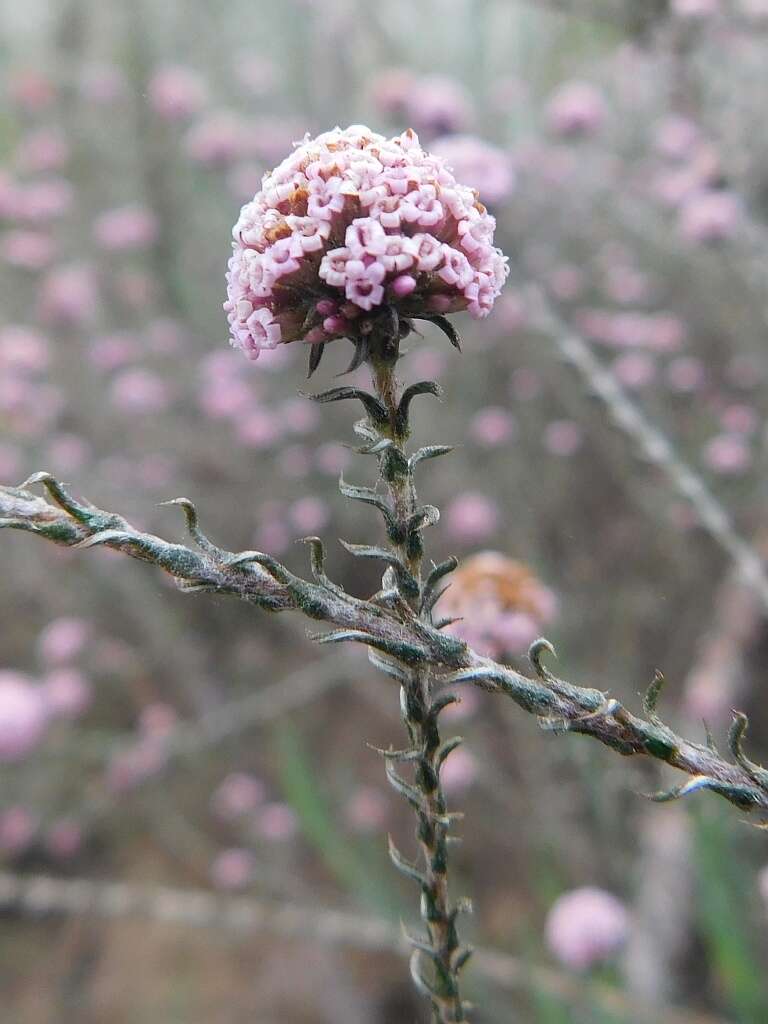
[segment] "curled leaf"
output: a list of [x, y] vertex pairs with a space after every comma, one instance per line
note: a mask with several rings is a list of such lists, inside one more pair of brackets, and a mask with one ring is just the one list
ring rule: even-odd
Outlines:
[[181, 508], [185, 516], [188, 531], [200, 549], [217, 560], [222, 557], [223, 553], [200, 529], [198, 515], [196, 507], [192, 501], [184, 496], [159, 503], [163, 507], [177, 506]]
[[395, 426], [397, 434], [404, 436], [408, 431], [409, 411], [412, 400], [419, 395], [426, 394], [440, 398], [444, 394], [442, 389], [435, 381], [421, 381], [414, 384], [405, 389], [398, 405], [395, 417]]
[[323, 404], [351, 399], [357, 399], [362, 403], [371, 420], [378, 425], [386, 423], [388, 419], [388, 414], [384, 405], [373, 395], [359, 388], [348, 386], [339, 386], [317, 394], [311, 394], [301, 393], [306, 397], [318, 403]]
[[444, 316], [435, 314], [418, 318], [435, 324], [446, 336], [452, 345], [461, 353], [460, 336], [449, 319]]
[[415, 468], [416, 465], [425, 460], [437, 458], [450, 453], [455, 450], [455, 446], [451, 445], [433, 445], [423, 447], [419, 449], [410, 457], [409, 462], [411, 468]]
[[319, 365], [325, 350], [325, 342], [321, 342], [310, 345], [307, 379], [310, 379]]
[[531, 644], [528, 650], [528, 658], [538, 677], [547, 681], [551, 678], [551, 674], [542, 663], [542, 657], [544, 653], [548, 653], [557, 659], [557, 654], [555, 649], [551, 642], [544, 637], [540, 637]]
[[655, 718], [655, 712], [658, 701], [665, 682], [665, 678], [659, 670], [655, 670], [653, 679], [645, 693], [643, 700], [643, 710], [650, 718]]

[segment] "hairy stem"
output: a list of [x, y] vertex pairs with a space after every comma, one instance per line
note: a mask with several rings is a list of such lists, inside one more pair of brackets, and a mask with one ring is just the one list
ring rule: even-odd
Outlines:
[[[401, 684], [401, 709], [409, 740], [409, 750], [401, 756], [415, 763], [415, 787], [408, 786], [394, 770], [395, 759], [387, 757], [387, 773], [391, 783], [408, 798], [417, 815], [417, 836], [421, 852], [421, 863], [417, 871], [391, 846], [392, 859], [398, 868], [418, 879], [422, 889], [421, 914], [426, 930], [426, 939], [413, 939], [412, 973], [417, 987], [431, 999], [434, 1023], [445, 1024], [467, 1021], [459, 987], [459, 973], [470, 952], [460, 948], [456, 925], [457, 909], [450, 906], [448, 886], [448, 836], [450, 821], [439, 772], [448, 748], [442, 747], [437, 718], [444, 704], [434, 702], [432, 667], [425, 661], [415, 667], [400, 663], [396, 671]], [[401, 600], [414, 617], [431, 627], [431, 613], [424, 609], [424, 585], [422, 577], [423, 547], [420, 530], [413, 525], [418, 509], [413, 469], [404, 453], [408, 432], [408, 416], [402, 414], [395, 375], [397, 347], [389, 338], [372, 351], [370, 359], [375, 395], [387, 411], [387, 421], [371, 425], [389, 444], [379, 456], [381, 478], [387, 488], [391, 504], [390, 547], [414, 582], [406, 593], [399, 582], [395, 583]]]

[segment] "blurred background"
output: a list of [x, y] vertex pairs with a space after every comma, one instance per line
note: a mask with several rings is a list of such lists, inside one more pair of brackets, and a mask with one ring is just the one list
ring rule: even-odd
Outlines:
[[[436, 561], [455, 552], [466, 564], [453, 596], [477, 645], [524, 668], [527, 644], [543, 631], [559, 650], [559, 674], [607, 690], [636, 710], [656, 667], [669, 679], [660, 708], [668, 723], [703, 743], [703, 718], [723, 748], [733, 706], [751, 715], [750, 754], [768, 757], [766, 593], [768, 317], [768, 4], [763, 0], [323, 0], [133, 0], [4, 0], [0, 5], [2, 80], [0, 140], [0, 482], [14, 484], [45, 468], [97, 503], [164, 537], [184, 538], [180, 513], [158, 503], [183, 494], [196, 501], [206, 533], [228, 549], [264, 548], [304, 573], [307, 553], [294, 539], [318, 533], [328, 542], [330, 575], [358, 595], [379, 586], [335, 541], [378, 538], [379, 521], [337, 494], [338, 475], [369, 484], [371, 466], [351, 453], [350, 409], [317, 408], [299, 398], [307, 351], [297, 343], [250, 364], [229, 348], [222, 303], [232, 224], [264, 174], [305, 133], [361, 121], [388, 135], [412, 127], [491, 208], [513, 272], [492, 316], [480, 324], [459, 316], [463, 356], [427, 325], [401, 364], [406, 379], [439, 378], [448, 399], [414, 411], [417, 443], [460, 443], [455, 454], [424, 469], [420, 492], [444, 513], [426, 539]], [[412, 823], [368, 746], [401, 743], [397, 696], [359, 650], [317, 650], [300, 618], [270, 617], [226, 599], [181, 595], [160, 574], [106, 551], [71, 553], [10, 532], [0, 542], [0, 982], [3, 1024], [241, 1024], [394, 1024], [427, 1020], [397, 949], [399, 918], [416, 918], [415, 894], [386, 861], [385, 832], [410, 851]], [[467, 695], [450, 722], [468, 741], [445, 767], [451, 806], [468, 814], [454, 858], [454, 889], [475, 901], [464, 934], [496, 952], [467, 973], [477, 1024], [759, 1023], [768, 1020], [768, 856], [764, 836], [732, 808], [706, 795], [658, 806], [642, 798], [676, 780], [655, 766], [622, 759], [585, 738], [554, 736], [501, 698]], [[330, 347], [313, 384], [330, 386], [352, 353], [344, 341]]]

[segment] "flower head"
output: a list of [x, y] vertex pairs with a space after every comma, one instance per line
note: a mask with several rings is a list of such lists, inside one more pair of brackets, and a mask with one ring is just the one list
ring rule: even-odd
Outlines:
[[589, 83], [580, 81], [570, 81], [561, 86], [550, 99], [547, 109], [547, 118], [550, 128], [555, 135], [562, 137], [579, 137], [592, 135], [600, 129], [606, 117], [605, 102], [599, 90]]
[[585, 971], [614, 955], [626, 940], [629, 930], [629, 916], [623, 904], [612, 894], [596, 887], [587, 886], [566, 892], [553, 904], [547, 917], [545, 930], [547, 942], [554, 956], [565, 966], [575, 971]]
[[551, 591], [524, 565], [494, 551], [485, 551], [466, 559], [452, 577], [452, 584], [441, 602], [441, 612], [459, 620], [453, 627], [453, 633], [470, 642], [473, 647], [493, 657], [522, 653], [540, 633], [543, 626], [553, 620], [556, 610], [556, 600]]
[[466, 310], [478, 318], [488, 314], [508, 273], [506, 257], [492, 244], [495, 224], [473, 189], [458, 183], [441, 158], [424, 151], [412, 130], [390, 140], [360, 125], [305, 139], [276, 169], [263, 177], [261, 190], [243, 208], [233, 231], [234, 247], [227, 275], [227, 311], [233, 345], [255, 360], [262, 349], [297, 340], [320, 343], [344, 336], [357, 341], [378, 313], [394, 314], [407, 322], [410, 317]]
[[2, 670], [0, 674], [0, 762], [13, 762], [20, 761], [32, 751], [44, 737], [48, 724], [48, 710], [41, 689], [28, 677], [10, 670]]

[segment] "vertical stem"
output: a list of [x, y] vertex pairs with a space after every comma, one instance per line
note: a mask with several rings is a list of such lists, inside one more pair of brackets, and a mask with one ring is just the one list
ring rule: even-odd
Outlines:
[[[470, 952], [460, 948], [456, 927], [457, 908], [450, 907], [448, 887], [448, 835], [450, 820], [440, 778], [441, 763], [454, 744], [441, 747], [437, 716], [445, 703], [433, 703], [431, 670], [428, 665], [413, 666], [399, 665], [402, 682], [402, 713], [415, 759], [415, 787], [419, 799], [410, 799], [417, 815], [417, 836], [421, 853], [418, 877], [422, 886], [421, 914], [427, 933], [425, 940], [416, 943], [412, 968], [415, 984], [431, 998], [434, 1024], [451, 1024], [467, 1021], [459, 987], [459, 972]], [[380, 457], [381, 476], [388, 488], [397, 539], [390, 538], [390, 546], [418, 584], [416, 593], [402, 596], [416, 616], [425, 617], [421, 609], [423, 590], [422, 570], [423, 548], [420, 532], [409, 528], [409, 521], [417, 509], [417, 497], [412, 469], [404, 456], [409, 427], [397, 417], [398, 391], [395, 375], [397, 344], [390, 344], [370, 354], [374, 391], [389, 413], [387, 424], [376, 426], [380, 434], [392, 442], [395, 456], [385, 451]], [[432, 971], [424, 975], [421, 965], [431, 961]]]

